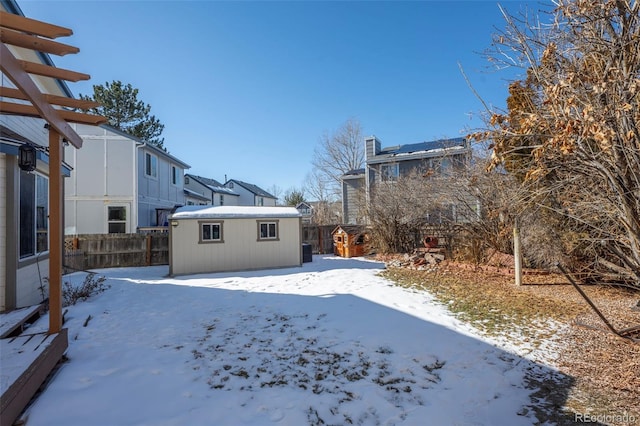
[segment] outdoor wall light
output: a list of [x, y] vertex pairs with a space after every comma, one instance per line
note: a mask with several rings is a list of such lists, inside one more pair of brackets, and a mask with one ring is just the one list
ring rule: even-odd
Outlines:
[[36, 164], [37, 160], [36, 156], [37, 152], [35, 146], [31, 144], [24, 144], [19, 147], [19, 166], [21, 170], [29, 172], [36, 170]]
[[171, 225], [174, 227], [177, 227], [179, 224], [179, 222], [177, 221], [171, 221]]

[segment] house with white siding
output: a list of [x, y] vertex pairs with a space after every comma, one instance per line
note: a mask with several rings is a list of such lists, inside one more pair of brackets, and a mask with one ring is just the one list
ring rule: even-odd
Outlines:
[[136, 233], [139, 228], [166, 226], [168, 215], [178, 207], [185, 204], [184, 173], [189, 165], [165, 151], [142, 140], [108, 125], [93, 126], [78, 124], [72, 126], [84, 141], [82, 150], [66, 149], [66, 157], [72, 171], [65, 183], [65, 235], [123, 233]]
[[[221, 183], [213, 179], [186, 173], [184, 180], [185, 189], [187, 189], [209, 200], [205, 204], [217, 206], [227, 205], [228, 206], [239, 205], [240, 195], [232, 189], [226, 187]], [[189, 199], [185, 205], [199, 205], [200, 203], [194, 202], [191, 204]]]
[[245, 206], [276, 206], [277, 198], [273, 195], [259, 187], [255, 185], [235, 179], [229, 179], [223, 186], [234, 191], [239, 195], [238, 205]]

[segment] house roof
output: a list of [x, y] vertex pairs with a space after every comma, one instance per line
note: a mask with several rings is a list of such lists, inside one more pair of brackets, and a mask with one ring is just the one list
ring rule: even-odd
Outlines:
[[177, 209], [175, 213], [170, 216], [171, 219], [201, 219], [205, 218], [208, 219], [213, 218], [217, 219], [230, 218], [272, 218], [295, 217], [301, 217], [300, 211], [293, 207], [274, 207], [252, 206], [184, 206]]
[[187, 174], [188, 177], [197, 181], [201, 184], [209, 188], [212, 192], [226, 194], [236, 196], [240, 196], [231, 189], [225, 187], [219, 182], [214, 179], [204, 177], [190, 174]]
[[276, 199], [278, 198], [276, 197], [266, 191], [255, 185], [234, 179], [229, 179], [225, 184], [225, 186], [232, 182], [239, 185], [256, 195], [269, 198]]
[[346, 172], [343, 176], [343, 178], [358, 178], [365, 174], [365, 170], [364, 168], [360, 168], [358, 169], [354, 169]]
[[209, 201], [209, 198], [205, 197], [204, 195], [197, 192], [189, 189], [187, 188], [183, 188], [185, 196], [191, 197], [192, 198], [196, 198], [205, 201]]
[[471, 150], [465, 138], [453, 138], [402, 145], [384, 148], [376, 155], [372, 158], [367, 159], [368, 164], [373, 164], [417, 159], [422, 158], [439, 157], [457, 151], [464, 151]]

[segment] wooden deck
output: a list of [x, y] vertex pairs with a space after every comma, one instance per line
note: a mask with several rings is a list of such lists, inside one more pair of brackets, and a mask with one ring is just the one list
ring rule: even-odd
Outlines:
[[37, 306], [0, 314], [0, 380], [0, 425], [11, 425], [16, 420], [62, 357], [68, 345], [67, 329], [63, 329], [58, 333], [50, 335], [45, 333], [28, 334], [28, 331], [23, 331], [24, 325], [30, 321], [34, 316], [38, 316], [41, 308]]

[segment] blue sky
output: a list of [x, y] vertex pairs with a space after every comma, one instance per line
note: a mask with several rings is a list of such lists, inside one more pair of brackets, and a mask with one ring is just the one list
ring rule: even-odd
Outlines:
[[[265, 189], [301, 187], [311, 168], [312, 153], [323, 133], [334, 131], [350, 117], [360, 121], [364, 135], [376, 135], [385, 146], [465, 135], [471, 129], [482, 125], [479, 117], [482, 107], [460, 72], [459, 63], [475, 88], [489, 104], [504, 105], [509, 74], [492, 72], [481, 53], [491, 45], [491, 34], [504, 26], [497, 1], [425, 1], [403, 2], [369, 1], [286, 1], [47, 1], [18, 0], [25, 16], [72, 28], [75, 35], [58, 40], [81, 48], [79, 54], [52, 58], [57, 66], [91, 74], [91, 81], [68, 84], [74, 94], [93, 94], [92, 85], [119, 80], [139, 89], [139, 99], [151, 105], [153, 114], [164, 124], [165, 148], [192, 167], [188, 172], [224, 181], [225, 176], [253, 183]], [[499, 3], [514, 14], [526, 4], [535, 11], [541, 7], [538, 2], [506, 1]]]

